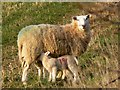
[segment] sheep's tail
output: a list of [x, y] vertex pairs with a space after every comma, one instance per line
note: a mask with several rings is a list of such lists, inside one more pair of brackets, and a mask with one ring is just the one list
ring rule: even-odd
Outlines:
[[78, 61], [76, 57], [74, 57], [74, 61], [75, 60], [77, 65], [78, 65]]
[[[75, 56], [74, 59], [77, 65], [79, 64], [78, 60]], [[78, 70], [80, 70], [78, 66], [77, 70], [79, 75], [80, 75], [80, 71]]]

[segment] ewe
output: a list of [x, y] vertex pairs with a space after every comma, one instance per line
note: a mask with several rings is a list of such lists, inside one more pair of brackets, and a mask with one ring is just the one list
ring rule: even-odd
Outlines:
[[78, 56], [79, 56], [86, 51], [88, 44], [90, 41], [91, 35], [90, 31], [89, 18], [91, 16], [87, 15], [83, 15], [81, 16], [75, 16], [72, 18], [72, 22], [71, 24], [63, 25], [53, 25], [47, 24], [31, 25], [24, 28], [19, 32], [18, 37], [17, 43], [18, 45], [18, 50], [19, 60], [21, 61], [23, 70], [22, 78], [22, 82], [25, 83], [26, 83], [27, 75], [28, 70], [30, 66], [34, 61], [37, 65], [39, 76], [40, 78], [41, 74], [41, 68], [43, 67], [41, 61], [39, 60], [41, 53], [48, 51], [50, 51], [52, 57], [57, 57], [65, 55], [72, 55], [77, 57]]

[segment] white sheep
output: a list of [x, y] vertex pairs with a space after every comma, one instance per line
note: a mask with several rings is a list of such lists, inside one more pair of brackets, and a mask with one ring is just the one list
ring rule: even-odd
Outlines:
[[77, 82], [79, 81], [79, 75], [77, 62], [78, 63], [77, 59], [73, 56], [71, 55], [65, 55], [57, 58], [53, 58], [47, 55], [51, 54], [50, 53], [48, 50], [47, 52], [42, 54], [41, 57], [42, 63], [44, 67], [49, 73], [49, 80], [47, 81], [51, 81], [51, 79], [53, 83], [54, 82], [56, 81], [56, 75], [58, 70], [64, 71], [63, 72], [62, 79], [64, 79], [66, 75], [66, 71], [68, 70], [69, 71], [73, 74], [74, 78], [74, 81]]
[[47, 24], [31, 25], [24, 28], [19, 32], [18, 37], [17, 43], [18, 47], [18, 53], [20, 62], [21, 60], [23, 70], [22, 79], [23, 84], [26, 84], [27, 77], [27, 73], [29, 68], [31, 64], [35, 62], [37, 65], [39, 76], [40, 77], [42, 72], [41, 71], [43, 67], [41, 62], [39, 59], [42, 52], [50, 51], [52, 57], [57, 57], [65, 55], [70, 55], [79, 56], [86, 51], [91, 36], [89, 22], [89, 15], [83, 15], [81, 16], [75, 16], [72, 18], [72, 22], [71, 24], [63, 25], [53, 25]]

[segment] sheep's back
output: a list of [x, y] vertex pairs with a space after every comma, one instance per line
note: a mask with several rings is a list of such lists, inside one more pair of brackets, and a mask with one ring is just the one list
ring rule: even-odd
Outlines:
[[87, 36], [87, 34], [83, 34], [82, 32], [76, 30], [75, 32], [71, 27], [66, 27], [68, 28], [58, 25], [42, 24], [38, 25], [31, 25], [24, 28], [19, 32], [18, 37], [19, 42], [24, 43], [26, 43], [28, 51], [32, 53], [30, 54], [35, 57], [32, 58], [35, 58], [42, 52], [50, 51], [51, 52], [51, 56], [56, 57], [68, 54], [69, 55], [73, 55], [78, 56], [84, 52], [85, 51], [86, 51], [87, 46], [90, 40], [89, 38], [91, 37]]

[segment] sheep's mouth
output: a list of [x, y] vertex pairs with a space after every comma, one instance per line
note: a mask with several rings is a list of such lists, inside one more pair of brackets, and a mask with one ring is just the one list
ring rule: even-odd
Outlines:
[[87, 25], [82, 25], [83, 29], [85, 29], [85, 26]]

